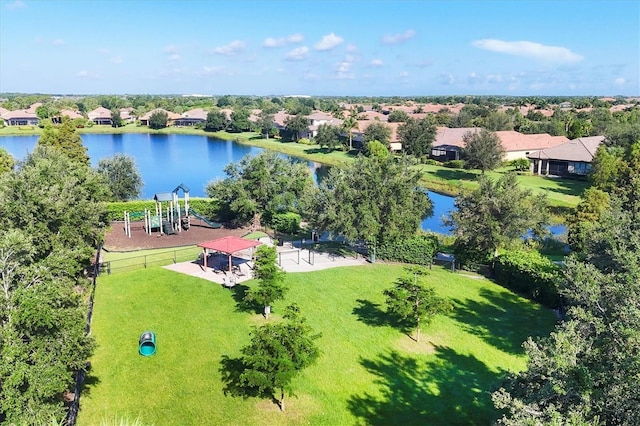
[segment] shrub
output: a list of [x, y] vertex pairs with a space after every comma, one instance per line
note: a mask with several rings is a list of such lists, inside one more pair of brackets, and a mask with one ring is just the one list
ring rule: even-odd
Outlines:
[[315, 143], [309, 139], [307, 138], [300, 138], [297, 143], [305, 145], [314, 145]]
[[396, 261], [414, 264], [420, 264], [424, 265], [429, 264], [434, 255], [438, 250], [439, 244], [436, 236], [429, 234], [422, 234], [408, 239], [401, 239], [380, 244], [377, 248], [377, 255], [381, 258], [387, 260]]
[[443, 163], [444, 168], [445, 167], [456, 169], [460, 169], [464, 168], [464, 160], [450, 160]]
[[297, 233], [300, 228], [301, 217], [298, 213], [288, 212], [286, 213], [280, 213], [274, 214], [271, 220], [271, 225], [273, 229], [279, 232], [291, 234]]
[[430, 165], [437, 165], [440, 163], [437, 160], [433, 159], [424, 159], [423, 162], [423, 164]]
[[514, 168], [514, 170], [521, 172], [528, 171], [530, 168], [530, 161], [526, 158], [520, 158], [512, 160], [509, 164], [510, 166]]
[[560, 306], [560, 298], [557, 286], [557, 281], [560, 277], [560, 267], [536, 251], [512, 250], [498, 256], [495, 266], [495, 278], [498, 283], [548, 307], [554, 308]]

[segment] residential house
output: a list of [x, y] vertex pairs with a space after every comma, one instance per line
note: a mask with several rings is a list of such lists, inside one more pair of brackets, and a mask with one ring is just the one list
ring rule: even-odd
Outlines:
[[583, 176], [589, 173], [593, 159], [598, 148], [605, 138], [604, 136], [591, 136], [577, 139], [545, 149], [530, 153], [526, 156], [531, 162], [531, 171], [539, 175], [556, 175], [560, 176], [575, 175]]
[[7, 126], [21, 126], [38, 125], [39, 119], [35, 111], [35, 108], [31, 107], [31, 108], [24, 110], [8, 111], [2, 114], [1, 117], [4, 121]]
[[134, 108], [129, 107], [127, 108], [122, 108], [119, 110], [122, 121], [126, 123], [132, 123], [135, 121]]
[[343, 122], [342, 120], [334, 118], [331, 114], [320, 111], [316, 111], [309, 115], [308, 118], [310, 123], [307, 131], [305, 135], [301, 135], [301, 137], [312, 138], [317, 135], [318, 127], [323, 124], [328, 124], [334, 126], [341, 126]]
[[173, 125], [175, 121], [181, 118], [181, 115], [177, 114], [178, 113], [171, 112], [161, 108], [157, 108], [150, 111], [140, 117], [140, 121], [141, 125], [145, 126], [149, 126], [149, 122], [150, 118], [154, 113], [158, 112], [162, 112], [166, 113], [168, 118], [167, 121], [167, 126]]
[[60, 124], [62, 121], [62, 117], [67, 117], [72, 120], [80, 118], [85, 118], [79, 112], [71, 110], [63, 109], [64, 110], [60, 110], [58, 115], [54, 117], [51, 117], [51, 119], [52, 123], [56, 124]]
[[174, 123], [175, 126], [193, 126], [197, 124], [205, 124], [207, 117], [207, 111], [201, 108], [197, 108], [186, 111], [181, 116], [181, 117], [176, 119]]
[[[504, 160], [508, 161], [520, 158], [525, 158], [531, 152], [548, 148], [568, 142], [567, 138], [563, 136], [552, 136], [548, 134], [524, 134], [514, 131], [498, 131], [494, 132], [500, 140], [505, 151]], [[480, 132], [481, 128], [452, 128], [438, 127], [435, 140], [432, 145], [431, 156], [438, 161], [444, 161], [462, 159], [461, 154], [465, 146], [464, 135], [468, 133]]]
[[112, 114], [110, 110], [101, 106], [91, 111], [87, 114], [89, 119], [93, 121], [94, 124], [99, 125], [112, 125], [113, 123], [112, 118]]

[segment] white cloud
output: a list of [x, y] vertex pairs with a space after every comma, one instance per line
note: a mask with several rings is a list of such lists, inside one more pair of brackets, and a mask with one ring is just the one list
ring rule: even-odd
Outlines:
[[351, 68], [352, 64], [349, 62], [344, 61], [336, 64], [336, 71], [337, 69], [336, 78], [339, 79], [353, 79], [355, 78], [355, 74], [351, 72]]
[[82, 70], [80, 71], [75, 75], [78, 77], [84, 77], [88, 76], [88, 72], [86, 70]]
[[122, 56], [115, 56], [110, 58], [110, 62], [115, 64], [119, 64], [124, 62]]
[[201, 71], [196, 73], [197, 74], [201, 76], [210, 75], [216, 75], [225, 74], [225, 68], [222, 66], [204, 66]]
[[180, 49], [174, 44], [170, 44], [165, 47], [164, 52], [168, 54], [174, 54], [178, 53]]
[[626, 82], [625, 78], [620, 77], [615, 79], [614, 80], [614, 85], [619, 86], [623, 86], [627, 83]]
[[409, 29], [402, 33], [391, 35], [388, 34], [382, 37], [382, 43], [387, 44], [397, 44], [402, 43], [414, 37], [415, 35], [415, 30]]
[[243, 42], [238, 40], [234, 40], [229, 44], [224, 46], [220, 46], [213, 49], [213, 52], [219, 54], [223, 55], [232, 56], [244, 50], [246, 46]]
[[19, 0], [16, 0], [6, 5], [6, 9], [9, 10], [27, 9], [27, 6], [23, 1]]
[[321, 41], [320, 41], [314, 45], [314, 48], [319, 51], [323, 51], [330, 50], [334, 48], [343, 42], [343, 38], [334, 34], [333, 32], [329, 34], [322, 37]]
[[551, 62], [566, 63], [574, 63], [584, 60], [583, 56], [577, 54], [566, 48], [557, 46], [547, 46], [539, 43], [527, 41], [505, 41], [493, 39], [482, 39], [471, 42], [473, 46], [486, 50], [537, 59]]
[[288, 60], [304, 60], [307, 56], [309, 51], [309, 47], [304, 46], [293, 49], [285, 55], [285, 59]]
[[403, 72], [400, 72], [399, 76], [405, 78], [403, 77], [408, 77], [409, 73], [405, 71], [401, 71]]
[[346, 51], [350, 53], [353, 53], [358, 52], [358, 49], [356, 45], [352, 43], [349, 43], [346, 48]]
[[374, 59], [370, 62], [370, 66], [371, 65], [375, 67], [380, 67], [384, 65], [384, 64], [383, 60], [379, 59]]
[[52, 42], [52, 44], [56, 46], [60, 46], [65, 45], [65, 44], [64, 40], [57, 38], [59, 39], [54, 39]]
[[279, 47], [295, 43], [301, 43], [304, 39], [303, 35], [299, 33], [295, 33], [297, 34], [292, 34], [285, 37], [276, 38], [270, 37], [266, 38], [263, 43], [263, 47], [272, 48]]
[[181, 55], [177, 54], [178, 53], [173, 53], [168, 56], [168, 60], [171, 62], [177, 62], [181, 60]]

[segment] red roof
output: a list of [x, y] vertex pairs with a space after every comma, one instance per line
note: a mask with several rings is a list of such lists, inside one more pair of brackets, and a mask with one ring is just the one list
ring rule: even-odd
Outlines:
[[236, 252], [260, 245], [261, 242], [253, 240], [249, 240], [234, 236], [227, 236], [219, 239], [203, 242], [198, 244], [198, 247], [200, 247], [228, 254], [230, 255]]

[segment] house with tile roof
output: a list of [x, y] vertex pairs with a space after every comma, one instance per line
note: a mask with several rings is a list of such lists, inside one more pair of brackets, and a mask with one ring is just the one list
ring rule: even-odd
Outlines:
[[208, 112], [201, 108], [196, 108], [187, 111], [182, 114], [180, 118], [177, 118], [174, 122], [174, 126], [193, 126], [197, 124], [205, 124]]
[[152, 115], [157, 112], [164, 112], [167, 116], [167, 126], [170, 126], [174, 124], [175, 120], [181, 118], [181, 115], [173, 112], [171, 112], [161, 108], [156, 108], [146, 113], [140, 117], [140, 121], [141, 125], [147, 126], [149, 125], [149, 121]]
[[6, 112], [1, 116], [7, 126], [21, 126], [38, 125], [39, 119], [35, 111], [35, 108], [30, 108], [25, 110], [20, 110], [10, 111]]
[[[495, 134], [500, 140], [505, 151], [504, 160], [509, 161], [520, 158], [526, 158], [529, 153], [565, 143], [569, 141], [565, 136], [552, 136], [548, 134], [523, 134], [516, 131], [496, 131]], [[462, 158], [461, 154], [465, 146], [464, 138], [465, 134], [479, 132], [481, 129], [477, 127], [467, 128], [454, 128], [438, 127], [436, 133], [436, 138], [432, 145], [431, 156], [438, 161], [442, 161], [457, 160]]]
[[91, 111], [87, 114], [88, 118], [93, 121], [94, 124], [99, 125], [113, 125], [112, 118], [111, 119], [112, 114], [110, 110], [101, 106]]
[[591, 164], [598, 148], [604, 142], [605, 136], [593, 136], [575, 139], [563, 144], [558, 145], [530, 153], [526, 156], [531, 162], [531, 171], [536, 174], [541, 175], [547, 175], [565, 176], [576, 175], [583, 176], [589, 173], [591, 169]]

